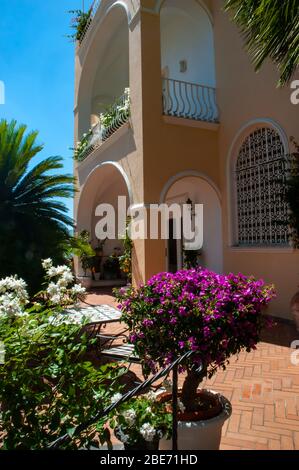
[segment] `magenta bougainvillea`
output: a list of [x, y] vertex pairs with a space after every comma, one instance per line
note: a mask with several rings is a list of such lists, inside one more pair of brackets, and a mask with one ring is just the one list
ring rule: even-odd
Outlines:
[[123, 319], [131, 331], [130, 340], [135, 346], [136, 351], [142, 359], [146, 372], [155, 371], [158, 366], [165, 366], [188, 350], [194, 351], [192, 363], [203, 362], [206, 375], [212, 376], [220, 366], [225, 368], [230, 356], [244, 350], [249, 351], [255, 348], [260, 339], [261, 329], [270, 321], [261, 313], [275, 295], [273, 286], [266, 286], [263, 281], [239, 274], [220, 275], [205, 269], [198, 268], [190, 270], [183, 270], [176, 273], [161, 273], [151, 278], [145, 285], [127, 290], [121, 289], [117, 295], [123, 314]]

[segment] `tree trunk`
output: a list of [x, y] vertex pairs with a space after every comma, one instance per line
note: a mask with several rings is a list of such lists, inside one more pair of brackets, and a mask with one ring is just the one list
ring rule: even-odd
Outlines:
[[196, 403], [197, 394], [197, 390], [200, 384], [203, 380], [206, 375], [207, 369], [205, 365], [200, 372], [197, 372], [195, 368], [187, 369], [187, 376], [184, 381], [182, 389], [182, 393], [181, 398], [183, 403], [185, 407], [188, 412], [196, 411], [197, 407], [197, 401]]

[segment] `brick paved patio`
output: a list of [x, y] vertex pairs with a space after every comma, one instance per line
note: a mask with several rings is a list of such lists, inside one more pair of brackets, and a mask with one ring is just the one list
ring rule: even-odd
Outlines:
[[[299, 366], [292, 365], [290, 359], [291, 350], [290, 345], [294, 339], [299, 339], [299, 335], [293, 326], [284, 323], [278, 322], [271, 332], [266, 332], [256, 351], [249, 353], [243, 353], [232, 359], [226, 371], [220, 371], [210, 380], [206, 380], [205, 387], [222, 393], [232, 402], [233, 410], [232, 416], [225, 424], [222, 437], [221, 450], [228, 450], [254, 449], [261, 450], [299, 450]], [[88, 296], [87, 301], [91, 303], [116, 305], [115, 301], [110, 292], [95, 291]], [[140, 369], [137, 365], [131, 369], [140, 377]], [[113, 328], [119, 330], [119, 325]]]

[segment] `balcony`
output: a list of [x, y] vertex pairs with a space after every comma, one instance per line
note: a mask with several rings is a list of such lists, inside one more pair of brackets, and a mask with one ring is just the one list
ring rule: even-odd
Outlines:
[[101, 3], [101, 0], [93, 0], [93, 1], [88, 11], [89, 12], [88, 15], [89, 15], [86, 20], [86, 23], [84, 27], [81, 35], [79, 41], [79, 45], [80, 47], [85, 38], [90, 27], [94, 17]]
[[163, 78], [163, 111], [164, 115], [174, 117], [187, 119], [212, 123], [219, 123], [219, 112], [216, 100], [216, 89], [212, 87], [167, 78]]
[[98, 123], [94, 125], [78, 144], [75, 150], [75, 158], [78, 162], [82, 162], [84, 160], [120, 128], [129, 121], [130, 113], [130, 93], [129, 89], [126, 89], [123, 95], [114, 102], [111, 106], [106, 109], [106, 111], [100, 114], [98, 119]]

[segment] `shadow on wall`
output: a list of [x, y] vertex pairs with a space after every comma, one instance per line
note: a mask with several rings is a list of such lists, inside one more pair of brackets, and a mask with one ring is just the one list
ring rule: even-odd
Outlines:
[[262, 334], [262, 341], [271, 344], [273, 344], [285, 347], [290, 347], [292, 342], [299, 339], [299, 335], [294, 324], [290, 321], [279, 319], [281, 318], [272, 317], [274, 320], [274, 325], [272, 328], [264, 330]]

